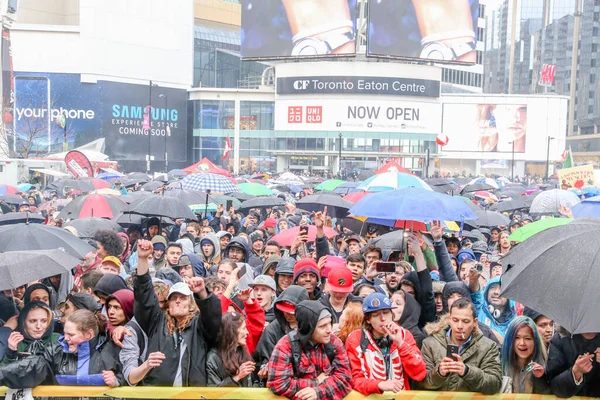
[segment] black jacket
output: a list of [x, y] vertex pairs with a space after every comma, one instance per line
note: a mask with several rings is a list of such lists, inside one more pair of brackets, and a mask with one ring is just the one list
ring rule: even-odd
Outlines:
[[437, 317], [436, 312], [436, 306], [431, 277], [428, 270], [424, 270], [419, 272], [415, 271], [409, 272], [401, 280], [407, 280], [411, 282], [415, 288], [415, 298], [421, 307], [421, 314], [419, 320], [419, 326], [423, 327], [428, 323], [436, 321]]
[[551, 340], [548, 361], [546, 371], [546, 375], [550, 381], [552, 391], [555, 396], [562, 398], [568, 398], [573, 396], [600, 397], [600, 365], [593, 359], [593, 369], [587, 374], [583, 374], [583, 381], [580, 386], [575, 385], [574, 379], [572, 373], [572, 368], [579, 355], [586, 353], [594, 354], [595, 349], [600, 348], [600, 334], [593, 339], [587, 342], [581, 335], [576, 335], [572, 336], [558, 332]]
[[421, 348], [422, 342], [427, 336], [426, 332], [418, 324], [421, 313], [421, 307], [414, 297], [404, 291], [405, 299], [405, 303], [403, 311], [399, 321], [398, 321], [401, 326], [406, 329], [412, 334], [419, 349]]
[[[134, 317], [142, 329], [148, 336], [148, 354], [159, 351], [167, 356], [161, 366], [151, 370], [143, 380], [143, 385], [156, 386], [172, 386], [176, 376], [180, 360], [180, 349], [177, 338], [177, 334], [170, 335], [168, 331], [166, 317], [160, 307], [152, 285], [150, 274], [144, 274], [135, 278], [134, 285], [135, 302], [134, 309]], [[181, 361], [182, 376], [183, 386], [206, 386], [207, 381], [206, 368], [206, 357], [209, 350], [216, 345], [222, 314], [220, 300], [210, 292], [207, 299], [201, 300], [195, 297], [195, 301], [201, 313], [195, 316], [184, 330], [180, 333], [187, 347], [187, 350]]]
[[212, 349], [208, 354], [207, 361], [207, 370], [208, 386], [235, 387], [252, 387], [252, 373], [238, 382], [235, 382], [227, 372], [219, 354], [216, 349]]
[[[331, 304], [330, 299], [330, 294], [320, 296], [318, 301], [327, 307], [330, 312], [332, 316], [332, 324], [339, 323], [339, 319], [336, 312]], [[362, 306], [363, 298], [356, 296], [351, 293], [349, 294], [344, 305], [344, 309], [348, 304], [348, 303], [353, 302], [360, 303]]]

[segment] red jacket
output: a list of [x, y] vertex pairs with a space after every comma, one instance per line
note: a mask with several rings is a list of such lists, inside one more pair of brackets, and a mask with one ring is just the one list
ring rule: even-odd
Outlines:
[[[361, 340], [363, 340], [363, 330], [359, 329], [352, 332], [348, 337], [345, 344], [352, 371], [352, 388], [364, 395], [383, 393], [378, 388], [379, 383], [388, 379], [383, 354], [372, 338], [371, 333], [364, 330], [364, 342], [361, 348]], [[390, 360], [392, 367], [390, 380], [400, 379], [404, 381], [404, 390], [410, 390], [409, 378], [419, 382], [426, 377], [426, 365], [412, 335], [407, 329], [401, 328], [401, 332], [404, 342], [399, 348], [394, 341], [390, 347]]]
[[265, 312], [255, 300], [252, 304], [244, 303], [244, 310], [242, 311], [237, 304], [232, 301], [232, 300], [221, 295], [219, 298], [221, 301], [222, 314], [228, 312], [229, 306], [233, 306], [237, 311], [246, 315], [246, 327], [249, 333], [246, 342], [246, 346], [250, 354], [253, 353], [259, 341], [265, 326], [266, 319]]

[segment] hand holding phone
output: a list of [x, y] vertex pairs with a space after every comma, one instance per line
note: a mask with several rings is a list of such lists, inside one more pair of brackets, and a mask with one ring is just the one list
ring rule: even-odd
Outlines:
[[382, 273], [394, 273], [396, 270], [396, 263], [394, 262], [381, 262], [381, 261], [375, 263], [375, 268], [377, 272]]
[[455, 361], [457, 361], [457, 358], [453, 355], [455, 354], [459, 354], [459, 348], [457, 345], [449, 344], [447, 346], [447, 352], [446, 357], [453, 359]]

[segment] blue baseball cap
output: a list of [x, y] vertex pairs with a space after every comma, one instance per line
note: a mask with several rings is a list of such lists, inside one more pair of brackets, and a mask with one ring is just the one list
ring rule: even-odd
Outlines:
[[469, 248], [465, 248], [460, 250], [457, 255], [457, 260], [460, 266], [460, 264], [467, 259], [474, 260], [475, 262], [476, 258], [474, 252], [470, 249]]
[[363, 313], [368, 313], [377, 311], [382, 310], [389, 310], [397, 308], [393, 306], [390, 299], [385, 295], [377, 292], [369, 295], [363, 300]]

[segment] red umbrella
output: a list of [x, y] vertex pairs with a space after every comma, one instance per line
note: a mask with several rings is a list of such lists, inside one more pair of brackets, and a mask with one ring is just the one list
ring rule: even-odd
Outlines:
[[111, 185], [106, 181], [100, 179], [94, 178], [85, 179], [88, 181], [93, 185], [96, 190], [101, 189], [107, 188], [111, 188]]
[[[290, 247], [292, 246], [299, 231], [301, 227], [297, 226], [286, 230], [278, 234], [271, 239], [277, 242], [281, 246], [286, 247]], [[315, 226], [309, 224], [308, 229], [308, 241], [311, 242], [316, 240], [316, 232], [317, 230]], [[337, 236], [338, 232], [333, 229], [328, 227], [324, 227], [324, 232], [327, 238], [331, 238]]]
[[344, 196], [344, 200], [354, 203], [358, 202], [360, 200], [367, 195], [371, 194], [371, 192], [353, 192], [355, 193], [351, 193]]
[[107, 195], [95, 194], [89, 194], [91, 195], [81, 196], [76, 198], [66, 205], [59, 215], [59, 218], [70, 219], [85, 218], [89, 217], [106, 218], [112, 219], [120, 213], [126, 208], [127, 204], [119, 198]]

